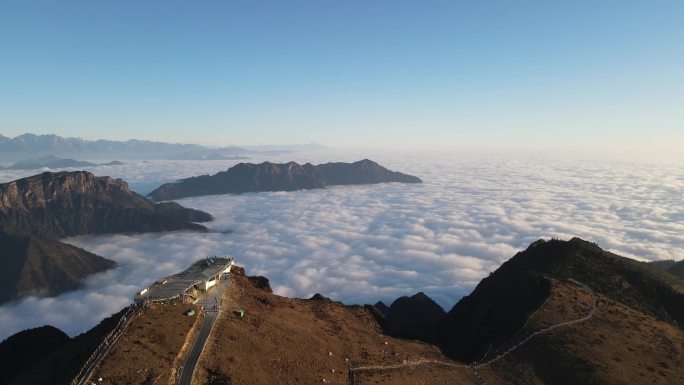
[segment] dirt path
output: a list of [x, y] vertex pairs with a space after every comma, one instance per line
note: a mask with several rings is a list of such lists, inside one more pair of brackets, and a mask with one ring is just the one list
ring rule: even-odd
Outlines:
[[363, 367], [350, 368], [350, 385], [354, 384], [354, 373], [360, 371], [397, 369], [412, 366], [424, 365], [429, 364], [469, 369], [475, 376], [480, 384], [484, 384], [484, 380], [477, 374], [476, 369], [487, 366], [503, 358], [517, 349], [529, 341], [535, 336], [546, 333], [555, 329], [576, 324], [588, 320], [592, 318], [597, 307], [597, 297], [593, 289], [585, 284], [573, 279], [568, 280], [581, 286], [592, 295], [592, 299], [591, 306], [587, 314], [579, 318], [573, 320], [562, 322], [534, 332], [517, 344], [513, 346], [506, 351], [487, 361], [474, 365], [469, 365], [458, 363], [424, 359], [393, 365], [361, 366]]

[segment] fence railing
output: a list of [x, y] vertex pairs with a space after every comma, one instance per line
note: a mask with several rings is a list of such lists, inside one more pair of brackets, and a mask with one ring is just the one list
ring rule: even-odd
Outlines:
[[111, 330], [89, 357], [83, 365], [72, 381], [70, 385], [85, 385], [95, 369], [106, 355], [111, 348], [123, 334], [126, 328], [142, 307], [141, 304], [132, 303], [128, 308], [117, 324], [114, 329]]

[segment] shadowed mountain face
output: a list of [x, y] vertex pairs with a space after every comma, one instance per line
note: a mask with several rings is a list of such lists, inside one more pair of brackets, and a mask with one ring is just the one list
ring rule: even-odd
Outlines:
[[291, 191], [305, 189], [317, 189], [332, 185], [371, 184], [388, 182], [421, 183], [420, 179], [416, 177], [389, 170], [368, 159], [353, 163], [329, 163], [315, 166], [309, 163], [302, 165], [292, 162], [284, 164], [277, 164], [266, 162], [259, 164], [241, 163], [223, 172], [210, 176], [206, 175], [184, 179], [176, 183], [165, 184], [154, 190], [149, 195], [153, 200], [158, 201], [168, 200], [194, 196], [220, 194], [235, 194], [251, 192], [272, 191]]
[[25, 330], [14, 335], [8, 338], [0, 344], [0, 362], [4, 362], [0, 369], [0, 383], [6, 383], [11, 379], [23, 371], [30, 367], [31, 363], [40, 361], [48, 357], [58, 349], [68, 343], [70, 339], [63, 331], [51, 326], [41, 326], [43, 327]]
[[90, 330], [71, 339], [60, 330], [51, 326], [45, 326], [20, 332], [8, 338], [0, 343], [0, 359], [3, 363], [1, 372], [0, 384], [21, 385], [25, 384], [38, 385], [46, 385], [69, 384], [91, 354], [100, 344], [104, 338], [115, 326], [126, 309], [107, 318]]
[[384, 325], [385, 330], [391, 335], [404, 338], [419, 339], [426, 341], [431, 341], [434, 337], [434, 331], [437, 324], [443, 319], [446, 314], [441, 307], [424, 293], [420, 292], [410, 297], [405, 296], [397, 299], [391, 305], [385, 312]]
[[575, 238], [569, 241], [552, 240], [535, 242], [526, 250], [517, 254], [488, 277], [481, 281], [471, 295], [465, 297], [451, 309], [440, 326], [440, 345], [447, 355], [469, 362], [481, 358], [489, 346], [498, 344], [510, 337], [522, 327], [529, 315], [539, 308], [550, 293], [550, 279], [575, 279], [592, 287], [596, 292], [637, 311], [673, 325], [684, 325], [684, 290], [679, 280], [649, 265], [602, 250], [595, 244]]
[[192, 222], [204, 222], [212, 219], [209, 214], [196, 210], [186, 209], [175, 203], [154, 204], [143, 197], [130, 191], [125, 182], [107, 177], [97, 177], [87, 172], [45, 173], [0, 185], [0, 257], [5, 268], [0, 274], [0, 303], [12, 300], [26, 294], [41, 294], [54, 295], [79, 287], [83, 278], [91, 274], [112, 268], [116, 263], [81, 249], [59, 242], [58, 238], [83, 234], [169, 231], [178, 230], [203, 230], [207, 228]]
[[3, 268], [0, 272], [0, 303], [6, 302], [22, 296], [35, 294], [52, 295], [78, 288], [82, 285], [81, 280], [91, 274], [106, 270], [115, 266], [114, 262], [79, 248], [54, 240], [37, 237], [6, 236], [0, 234], [0, 252], [3, 262]]

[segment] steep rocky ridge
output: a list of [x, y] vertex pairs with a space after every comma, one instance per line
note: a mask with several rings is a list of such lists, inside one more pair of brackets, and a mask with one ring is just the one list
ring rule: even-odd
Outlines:
[[37, 235], [56, 238], [82, 234], [186, 230], [205, 230], [204, 226], [193, 223], [211, 220], [211, 216], [206, 213], [172, 204], [156, 205], [139, 195], [131, 191], [126, 182], [108, 177], [97, 177], [86, 171], [52, 173], [48, 172], [0, 185], [0, 230], [6, 234], [21, 235]]
[[435, 336], [434, 334], [435, 328], [443, 319], [446, 313], [441, 307], [422, 291], [412, 296], [403, 296], [394, 301], [385, 312], [384, 323], [384, 329], [390, 334], [398, 337], [428, 341], [434, 341]]
[[0, 303], [28, 294], [56, 294], [79, 287], [82, 279], [90, 274], [108, 269], [114, 266], [113, 262], [81, 249], [59, 242], [59, 238], [83, 234], [143, 232], [183, 230], [206, 230], [204, 226], [194, 223], [211, 220], [211, 216], [201, 211], [184, 208], [176, 203], [165, 203], [155, 204], [130, 190], [125, 182], [107, 177], [97, 177], [85, 171], [76, 172], [44, 173], [0, 185], [0, 255], [4, 266], [0, 288]]
[[108, 333], [114, 328], [125, 311], [123, 310], [103, 320], [96, 326], [88, 331], [73, 338], [66, 337], [62, 332], [55, 328], [46, 326], [21, 332], [4, 340], [0, 345], [0, 357], [4, 365], [10, 366], [12, 376], [0, 378], [0, 385], [8, 384], [17, 385], [48, 385], [69, 384], [82, 366]]
[[291, 191], [305, 189], [317, 189], [332, 185], [369, 184], [389, 182], [416, 183], [422, 182], [419, 178], [389, 170], [368, 159], [352, 163], [328, 163], [315, 166], [309, 163], [302, 165], [292, 162], [281, 164], [266, 162], [259, 164], [241, 163], [223, 172], [210, 176], [206, 175], [188, 178], [175, 183], [167, 183], [152, 191], [149, 195], [154, 201], [161, 201], [201, 195], [228, 194], [268, 191]]
[[684, 279], [684, 260], [677, 261], [673, 260], [662, 260], [656, 261], [648, 262], [648, 264], [659, 269], [660, 269], [677, 277], [680, 279]]

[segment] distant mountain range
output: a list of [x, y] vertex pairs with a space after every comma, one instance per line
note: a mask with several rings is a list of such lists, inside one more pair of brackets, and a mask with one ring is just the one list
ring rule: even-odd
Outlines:
[[17, 162], [10, 166], [4, 168], [0, 166], [0, 170], [4, 169], [9, 170], [34, 170], [43, 168], [54, 169], [86, 167], [105, 166], [111, 166], [122, 165], [125, 163], [118, 161], [113, 161], [105, 163], [95, 163], [66, 158], [61, 158], [49, 155], [44, 157], [33, 159], [29, 159]]
[[80, 138], [66, 137], [55, 135], [37, 135], [28, 133], [12, 138], [0, 135], [0, 161], [16, 161], [41, 156], [78, 157], [90, 159], [177, 159], [181, 160], [242, 159], [249, 155], [272, 155], [288, 153], [301, 150], [319, 149], [324, 147], [315, 144], [296, 146], [257, 146], [248, 148], [230, 147], [212, 148], [194, 144], [179, 144], [133, 139], [125, 141], [101, 140], [85, 140]]
[[210, 176], [206, 175], [184, 179], [174, 183], [166, 183], [153, 191], [148, 195], [155, 201], [159, 201], [177, 199], [185, 197], [220, 194], [235, 194], [251, 192], [276, 191], [292, 191], [304, 189], [316, 189], [334, 185], [344, 185], [369, 184], [391, 182], [412, 183], [423, 182], [417, 177], [389, 170], [370, 160], [366, 159], [352, 163], [330, 163], [315, 165], [308, 163], [303, 165], [293, 162], [278, 164], [267, 162], [259, 164], [241, 163], [223, 172]]
[[194, 223], [210, 221], [212, 217], [205, 212], [184, 208], [175, 203], [155, 204], [130, 190], [125, 182], [107, 177], [97, 177], [85, 171], [52, 173], [48, 172], [0, 185], [0, 255], [4, 268], [0, 273], [0, 302], [11, 300], [23, 295], [36, 293], [55, 294], [77, 287], [84, 276], [113, 267], [113, 262], [81, 249], [59, 242], [59, 238], [83, 234], [147, 232], [182, 230], [207, 230], [204, 226]]

